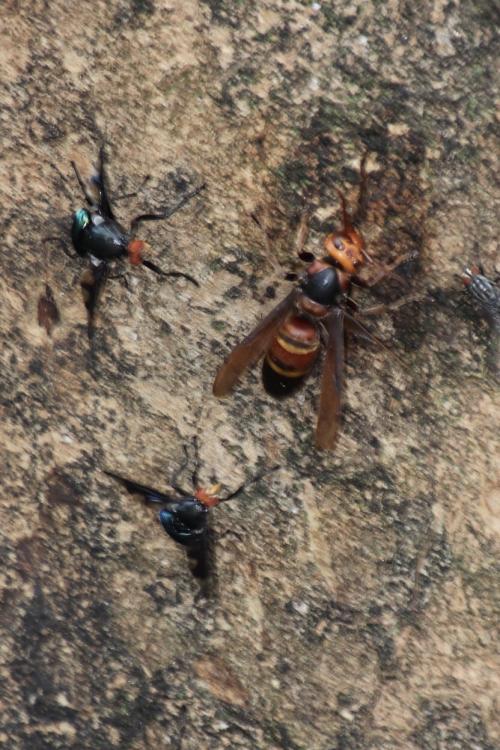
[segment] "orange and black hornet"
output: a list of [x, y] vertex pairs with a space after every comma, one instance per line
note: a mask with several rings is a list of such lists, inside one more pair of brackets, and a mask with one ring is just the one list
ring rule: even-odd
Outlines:
[[[298, 279], [298, 285], [258, 325], [252, 333], [233, 349], [217, 374], [213, 387], [215, 397], [224, 397], [230, 392], [246, 368], [253, 365], [264, 355], [262, 374], [265, 391], [277, 398], [292, 394], [304, 381], [318, 358], [322, 341], [327, 345], [321, 381], [321, 391], [316, 436], [317, 447], [324, 449], [333, 449], [337, 439], [340, 421], [344, 360], [344, 323], [346, 318], [350, 328], [361, 330], [364, 337], [370, 338], [368, 332], [349, 312], [347, 302], [352, 283], [370, 287], [386, 274], [379, 274], [375, 282], [369, 283], [357, 276], [364, 263], [372, 261], [366, 251], [363, 237], [347, 210], [345, 198], [339, 191], [342, 215], [342, 228], [325, 236], [324, 245], [325, 255], [320, 259], [314, 258], [306, 270]], [[364, 157], [361, 163], [361, 181], [356, 218], [360, 214], [365, 192], [366, 177]], [[303, 253], [301, 257], [311, 258], [311, 253]]]

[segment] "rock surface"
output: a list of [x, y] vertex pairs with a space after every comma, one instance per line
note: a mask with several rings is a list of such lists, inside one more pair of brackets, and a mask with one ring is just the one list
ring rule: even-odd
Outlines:
[[[494, 276], [497, 238], [498, 168], [494, 105], [497, 5], [491, 1], [361, 2], [111, 0], [89, 3], [4, 0], [2, 4], [0, 206], [2, 225], [2, 389], [1, 660], [0, 746], [11, 749], [260, 750], [492, 750], [499, 745], [499, 607], [498, 386], [489, 365], [490, 333], [455, 275], [477, 257]], [[406, 302], [377, 320], [378, 335], [390, 342], [392, 353], [358, 341], [350, 348], [342, 436], [332, 456], [313, 449], [318, 377], [289, 402], [275, 403], [261, 391], [258, 368], [247, 374], [231, 399], [215, 402], [210, 385], [223, 356], [290, 287], [283, 274], [298, 268], [293, 242], [304, 210], [312, 214], [308, 251], [319, 247], [325, 229], [338, 219], [337, 187], [355, 201], [360, 156], [369, 149], [369, 209], [363, 229], [372, 256], [385, 261], [407, 252], [403, 284], [388, 280], [374, 299]], [[130, 269], [127, 286], [115, 279], [106, 288], [97, 322], [94, 351], [90, 352], [78, 280], [85, 264], [64, 254], [72, 213], [83, 201], [69, 164], [73, 157], [88, 174], [102, 140], [107, 144], [112, 195], [130, 193], [152, 175], [137, 197], [116, 202], [121, 219], [171, 204], [190, 186], [206, 180], [208, 189], [167, 223], [149, 224], [141, 232], [159, 266], [192, 272], [201, 289], [180, 281], [159, 282], [145, 269]], [[203, 483], [218, 479], [230, 490], [270, 461], [283, 463], [282, 470], [213, 514], [217, 544], [217, 576], [207, 596], [190, 576], [183, 551], [164, 535], [153, 514], [102, 473], [104, 467], [162, 488], [194, 435], [200, 435]], [[48, 283], [61, 318], [50, 334], [37, 321], [37, 307]], [[362, 291], [355, 297], [362, 307], [374, 298]]]

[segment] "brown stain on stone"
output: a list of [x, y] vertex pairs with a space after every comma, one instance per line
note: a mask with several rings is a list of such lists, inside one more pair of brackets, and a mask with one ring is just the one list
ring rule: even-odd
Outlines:
[[199, 660], [193, 664], [193, 668], [197, 675], [203, 682], [211, 693], [218, 699], [236, 706], [242, 707], [248, 704], [249, 700], [249, 694], [240, 682], [230, 667], [220, 657], [212, 657]]
[[59, 505], [68, 506], [72, 506], [81, 500], [81, 491], [70, 476], [57, 469], [53, 469], [47, 477], [46, 499], [50, 506]]

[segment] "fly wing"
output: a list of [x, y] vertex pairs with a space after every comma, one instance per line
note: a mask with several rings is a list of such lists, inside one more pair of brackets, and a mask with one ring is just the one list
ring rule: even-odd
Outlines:
[[329, 450], [333, 449], [337, 439], [341, 414], [341, 399], [343, 383], [344, 353], [344, 311], [336, 307], [330, 314], [327, 320], [328, 339], [322, 377], [320, 402], [316, 434], [316, 444], [318, 448]]
[[101, 146], [99, 152], [98, 172], [92, 179], [98, 190], [99, 196], [99, 200], [98, 204], [99, 208], [104, 215], [110, 219], [115, 220], [115, 217], [110, 202], [107, 189], [107, 181], [105, 159], [105, 151], [104, 146]]
[[112, 472], [105, 470], [104, 473], [118, 481], [126, 488], [129, 493], [142, 495], [146, 501], [163, 504], [167, 504], [176, 500], [174, 498], [147, 486], [134, 482]]
[[234, 348], [218, 372], [213, 387], [213, 392], [216, 397], [223, 397], [229, 393], [246, 368], [256, 363], [269, 347], [283, 322], [295, 305], [302, 291], [297, 287], [274, 308], [243, 341]]
[[95, 315], [100, 295], [108, 276], [108, 271], [107, 264], [103, 262], [98, 265], [93, 265], [85, 271], [80, 280], [85, 305], [88, 317], [87, 330], [89, 339], [93, 339]]

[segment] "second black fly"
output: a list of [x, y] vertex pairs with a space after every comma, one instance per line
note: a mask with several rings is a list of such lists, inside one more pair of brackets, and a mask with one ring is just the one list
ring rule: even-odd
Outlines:
[[233, 499], [242, 494], [249, 485], [258, 481], [268, 474], [277, 470], [278, 466], [265, 470], [236, 489], [225, 497], [217, 497], [221, 485], [214, 485], [206, 489], [198, 487], [198, 455], [192, 479], [194, 489], [190, 492], [177, 485], [177, 478], [187, 464], [188, 455], [185, 447], [186, 460], [172, 477], [170, 484], [174, 492], [169, 494], [135, 482], [110, 471], [104, 472], [118, 481], [131, 493], [141, 495], [145, 502], [162, 506], [157, 517], [165, 531], [174, 541], [185, 547], [193, 575], [200, 579], [207, 579], [212, 572], [214, 555], [209, 518], [209, 510], [219, 504]]

